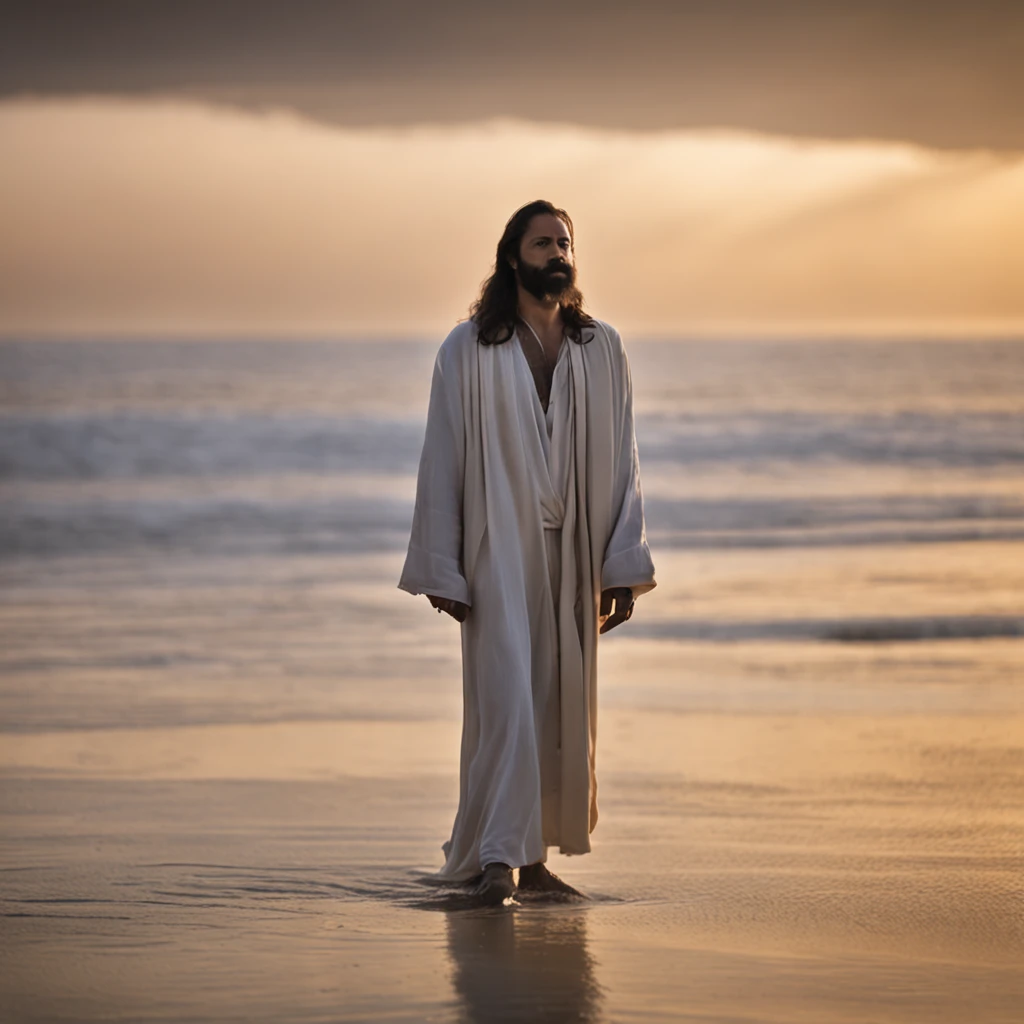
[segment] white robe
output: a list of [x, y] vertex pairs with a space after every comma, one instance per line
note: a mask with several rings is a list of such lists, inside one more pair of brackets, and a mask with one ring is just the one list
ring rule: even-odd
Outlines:
[[548, 845], [570, 854], [587, 853], [598, 815], [595, 765], [597, 660], [600, 593], [604, 589], [629, 586], [637, 597], [656, 586], [646, 535], [634, 428], [630, 368], [617, 331], [601, 321], [583, 332], [589, 343], [562, 342], [546, 416], [518, 338], [493, 347], [478, 344], [475, 323], [457, 324], [443, 343], [435, 361], [409, 549], [399, 585], [405, 591], [454, 599], [471, 607], [462, 629], [464, 715], [461, 748], [459, 805], [440, 878], [465, 881], [496, 860], [515, 867], [546, 860]]

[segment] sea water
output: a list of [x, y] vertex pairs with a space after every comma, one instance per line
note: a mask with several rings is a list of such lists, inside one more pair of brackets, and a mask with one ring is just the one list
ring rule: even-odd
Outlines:
[[[5, 730], [314, 717], [460, 715], [458, 630], [442, 628], [426, 604], [395, 589], [407, 540], [436, 341], [153, 341], [4, 342], [0, 347], [0, 628], [4, 637], [0, 720]], [[602, 700], [609, 705], [681, 708], [904, 707], [1022, 708], [1024, 698], [1024, 341], [637, 341], [629, 345], [649, 538], [659, 582], [627, 626], [603, 640]]]

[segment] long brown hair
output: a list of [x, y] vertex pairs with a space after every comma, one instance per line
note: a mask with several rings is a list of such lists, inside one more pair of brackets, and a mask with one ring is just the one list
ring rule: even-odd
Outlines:
[[[490, 345], [502, 344], [512, 338], [518, 318], [518, 292], [516, 275], [510, 259], [520, 259], [521, 242], [532, 218], [539, 214], [551, 214], [564, 222], [568, 228], [571, 244], [574, 248], [574, 228], [569, 215], [546, 200], [536, 200], [521, 207], [509, 218], [497, 247], [493, 274], [482, 284], [481, 296], [470, 307], [470, 318], [477, 324], [479, 343]], [[568, 336], [576, 343], [583, 344], [591, 339], [583, 337], [583, 327], [594, 326], [594, 321], [583, 309], [583, 295], [574, 284], [560, 299], [560, 312]]]

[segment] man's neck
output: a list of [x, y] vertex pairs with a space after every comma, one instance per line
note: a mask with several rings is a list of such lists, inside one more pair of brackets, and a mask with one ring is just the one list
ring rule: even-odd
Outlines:
[[539, 300], [520, 286], [518, 290], [518, 305], [519, 313], [542, 337], [546, 335], [560, 334], [562, 327], [560, 304], [555, 300]]

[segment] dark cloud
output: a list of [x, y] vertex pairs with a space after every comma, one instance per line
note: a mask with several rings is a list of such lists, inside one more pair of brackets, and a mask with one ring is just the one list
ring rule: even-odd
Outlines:
[[1020, 0], [795, 2], [752, 0], [676, 3], [533, 0], [497, 3], [439, 2], [228, 2], [224, 0], [42, 2], [7, 5], [0, 40], [0, 95], [174, 93], [213, 99], [249, 107], [288, 106], [311, 116], [349, 125], [458, 121], [500, 116], [636, 129], [726, 126], [810, 136], [906, 139], [931, 145], [1024, 149], [1024, 4]]

